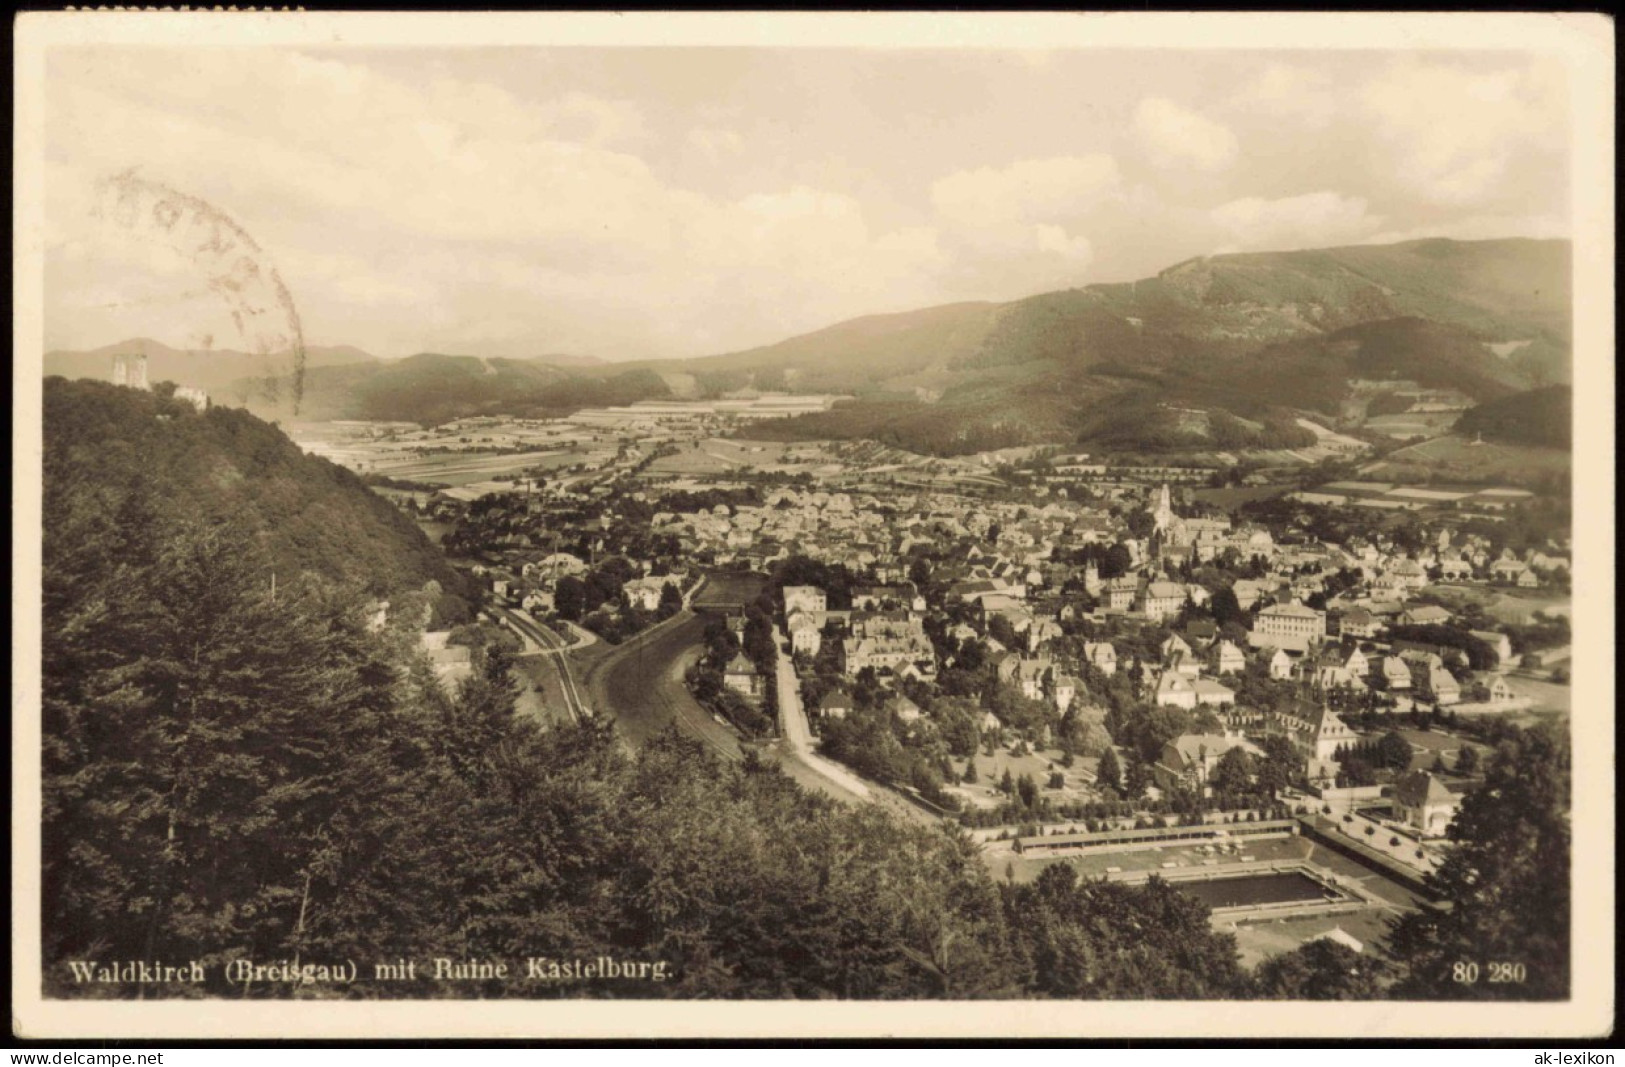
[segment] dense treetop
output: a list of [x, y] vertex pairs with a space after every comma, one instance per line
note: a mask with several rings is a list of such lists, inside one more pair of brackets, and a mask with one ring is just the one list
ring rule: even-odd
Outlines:
[[155, 522], [183, 518], [229, 520], [233, 528], [264, 550], [267, 583], [273, 570], [284, 584], [305, 571], [383, 595], [437, 580], [447, 591], [463, 591], [463, 581], [409, 518], [365, 487], [356, 475], [326, 460], [305, 454], [276, 427], [236, 408], [214, 407], [204, 412], [159, 395], [93, 381], [50, 378], [44, 386], [44, 468], [48, 567], [54, 535], [139, 502]]

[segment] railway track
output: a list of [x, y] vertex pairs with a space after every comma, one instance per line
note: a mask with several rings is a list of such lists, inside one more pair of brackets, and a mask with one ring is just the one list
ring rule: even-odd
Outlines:
[[558, 671], [567, 711], [573, 720], [578, 722], [593, 714], [586, 702], [575, 679], [566, 655], [568, 644], [553, 631], [522, 614], [508, 609], [497, 609], [498, 616], [510, 627], [539, 646], [539, 651], [525, 654], [545, 655], [552, 659]]

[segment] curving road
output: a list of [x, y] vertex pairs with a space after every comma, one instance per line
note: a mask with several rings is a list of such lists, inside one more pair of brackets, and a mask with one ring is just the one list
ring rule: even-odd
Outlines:
[[[597, 659], [582, 674], [589, 703], [612, 714], [623, 738], [634, 747], [642, 745], [675, 723], [684, 734], [697, 738], [724, 759], [743, 760], [744, 750], [734, 729], [721, 724], [695, 700], [684, 682], [683, 673], [700, 655], [706, 618], [686, 610]], [[774, 741], [762, 749], [763, 758], [775, 761], [786, 774], [803, 786], [847, 803], [862, 803], [867, 798], [802, 761], [794, 750]]]
[[[635, 748], [647, 743], [675, 723], [680, 731], [701, 741], [722, 758], [735, 761], [745, 758], [739, 734], [713, 717], [688, 691], [683, 672], [701, 656], [706, 617], [687, 608], [621, 645], [580, 648], [574, 654], [581, 678], [580, 688], [588, 706], [612, 716], [623, 741]], [[849, 804], [876, 803], [911, 821], [934, 823], [938, 820], [885, 788], [866, 787], [858, 777], [813, 753], [804, 720], [789, 723], [790, 739], [772, 741], [757, 750], [801, 786]], [[733, 607], [757, 595], [759, 575], [711, 575], [687, 598], [703, 609]], [[795, 692], [793, 675], [786, 679], [787, 660], [775, 681]]]
[[590, 704], [613, 714], [618, 730], [629, 744], [639, 747], [658, 735], [674, 722], [686, 733], [697, 738], [729, 760], [744, 758], [736, 734], [713, 719], [688, 691], [683, 679], [684, 669], [698, 657], [704, 630], [704, 619], [685, 610], [604, 654], [584, 670], [583, 680]]

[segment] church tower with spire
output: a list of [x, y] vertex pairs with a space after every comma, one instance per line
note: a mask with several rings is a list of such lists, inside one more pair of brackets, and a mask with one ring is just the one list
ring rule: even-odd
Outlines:
[[1168, 484], [1164, 482], [1160, 487], [1157, 505], [1153, 512], [1154, 526], [1154, 532], [1160, 534], [1167, 534], [1174, 525], [1176, 517], [1171, 504], [1171, 496]]

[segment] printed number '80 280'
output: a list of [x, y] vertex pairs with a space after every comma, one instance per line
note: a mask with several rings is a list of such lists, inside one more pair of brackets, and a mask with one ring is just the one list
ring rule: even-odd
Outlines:
[[1454, 962], [1451, 975], [1453, 981], [1460, 984], [1476, 984], [1481, 976], [1490, 984], [1522, 984], [1527, 978], [1526, 968], [1523, 963], [1507, 962], [1489, 962], [1482, 971], [1478, 962]]

